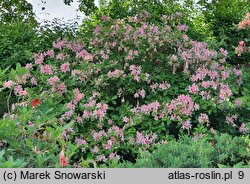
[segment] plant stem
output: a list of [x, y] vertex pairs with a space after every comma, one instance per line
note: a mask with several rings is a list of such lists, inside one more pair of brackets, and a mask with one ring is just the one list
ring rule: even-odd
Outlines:
[[11, 89], [9, 95], [7, 99], [7, 103], [8, 113], [10, 116], [10, 100], [11, 94], [13, 89]]

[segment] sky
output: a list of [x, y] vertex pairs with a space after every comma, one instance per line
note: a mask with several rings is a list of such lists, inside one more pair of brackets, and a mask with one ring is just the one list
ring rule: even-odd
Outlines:
[[[71, 5], [72, 6], [68, 6], [63, 3], [63, 0], [42, 0], [46, 2], [44, 5], [41, 0], [26, 0], [33, 5], [33, 9], [36, 15], [38, 20], [42, 22], [44, 20], [52, 20], [53, 18], [57, 18], [65, 20], [65, 21], [70, 20], [74, 20], [78, 17], [76, 16], [80, 16], [80, 19], [76, 22], [82, 22], [80, 21], [84, 18], [84, 14], [78, 11], [77, 11], [79, 3], [75, 0], [74, 1]], [[44, 6], [45, 7], [45, 11], [42, 11], [42, 7]]]

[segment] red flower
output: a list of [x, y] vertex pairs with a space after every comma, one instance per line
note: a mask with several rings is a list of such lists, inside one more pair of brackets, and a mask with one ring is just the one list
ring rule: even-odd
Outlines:
[[37, 98], [33, 100], [32, 103], [33, 108], [35, 108], [39, 105], [41, 104], [40, 100], [41, 99]]
[[61, 152], [59, 156], [59, 160], [61, 167], [64, 167], [68, 165], [69, 164], [68, 159], [69, 158], [65, 157], [64, 152], [64, 147], [63, 147]]

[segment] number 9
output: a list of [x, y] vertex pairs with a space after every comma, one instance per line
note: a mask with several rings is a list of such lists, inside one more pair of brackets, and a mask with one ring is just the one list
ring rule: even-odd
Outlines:
[[239, 171], [238, 173], [239, 177], [239, 179], [243, 179], [244, 177], [244, 172], [243, 171]]

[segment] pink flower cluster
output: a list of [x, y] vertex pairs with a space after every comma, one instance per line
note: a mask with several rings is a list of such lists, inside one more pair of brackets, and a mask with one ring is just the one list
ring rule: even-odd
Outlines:
[[5, 87], [3, 88], [12, 88], [12, 87], [14, 84], [12, 80], [8, 80], [10, 81], [5, 81], [3, 86]]
[[150, 112], [158, 113], [157, 112], [158, 110], [161, 106], [159, 102], [157, 101], [150, 103], [146, 105], [142, 105], [140, 108], [140, 112], [144, 113], [145, 114], [150, 114]]
[[239, 128], [240, 133], [245, 134], [243, 133], [247, 133], [248, 129], [249, 128], [247, 128], [245, 123], [242, 123], [240, 127]]
[[241, 29], [246, 28], [250, 28], [250, 13], [247, 13], [242, 22], [239, 23], [238, 28]]
[[223, 101], [224, 101], [229, 97], [233, 95], [233, 94], [229, 86], [222, 83], [220, 84], [220, 88], [219, 99]]
[[136, 142], [139, 144], [145, 145], [149, 145], [155, 142], [155, 141], [157, 137], [157, 135], [155, 134], [149, 135], [147, 134], [143, 135], [143, 133], [137, 131], [136, 134]]
[[138, 98], [140, 95], [142, 99], [144, 99], [146, 94], [145, 90], [143, 89], [139, 90], [138, 91], [138, 92], [133, 95], [135, 96], [133, 97]]
[[180, 128], [184, 129], [188, 129], [187, 130], [191, 129], [192, 125], [190, 121], [190, 119], [189, 117], [186, 121], [182, 122], [182, 127]]
[[198, 94], [199, 90], [199, 86], [194, 83], [190, 86], [188, 86], [188, 91], [192, 94]]
[[136, 80], [138, 83], [140, 81], [140, 77], [139, 76], [141, 73], [141, 66], [131, 65], [129, 68], [130, 71], [132, 76], [133, 76], [134, 80]]
[[245, 42], [244, 41], [240, 41], [238, 44], [238, 45], [235, 49], [236, 54], [239, 56], [241, 56], [241, 55], [244, 51]]
[[124, 72], [118, 69], [113, 70], [115, 71], [109, 71], [107, 75], [108, 75], [109, 78], [117, 78], [123, 75], [124, 73]]
[[17, 85], [16, 87], [15, 85], [14, 92], [16, 95], [24, 96], [27, 96], [28, 94], [27, 90], [23, 89], [21, 85]]
[[63, 73], [65, 73], [69, 71], [70, 71], [70, 64], [68, 63], [63, 63], [60, 68]]
[[237, 119], [238, 118], [237, 115], [234, 114], [230, 116], [226, 116], [226, 123], [233, 125], [231, 126], [236, 126], [235, 122]]
[[170, 119], [175, 120], [182, 121], [182, 116], [191, 116], [193, 112], [194, 111], [199, 109], [199, 105], [195, 103], [189, 95], [182, 95], [184, 94], [180, 95], [175, 99], [171, 100], [170, 104], [166, 104], [165, 108], [166, 107], [168, 111], [168, 112], [170, 115]]
[[198, 118], [198, 122], [202, 124], [207, 123], [208, 126], [209, 120], [208, 115], [205, 113], [201, 113], [199, 117]]

